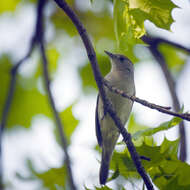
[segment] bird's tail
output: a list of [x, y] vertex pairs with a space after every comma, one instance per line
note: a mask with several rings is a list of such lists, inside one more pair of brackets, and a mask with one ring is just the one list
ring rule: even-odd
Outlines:
[[104, 150], [104, 147], [102, 150], [102, 156], [101, 163], [100, 172], [99, 176], [100, 184], [104, 184], [103, 185], [106, 183], [108, 176], [110, 161], [112, 153], [112, 150], [111, 152], [109, 151]]

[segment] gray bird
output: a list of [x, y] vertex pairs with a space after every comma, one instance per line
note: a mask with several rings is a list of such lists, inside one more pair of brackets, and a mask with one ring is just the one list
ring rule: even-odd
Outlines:
[[[108, 113], [104, 113], [104, 110], [102, 100], [98, 94], [97, 100], [95, 120], [96, 130], [96, 134], [99, 146], [102, 148], [101, 166], [99, 176], [100, 184], [105, 184], [108, 176], [109, 166], [113, 151], [120, 134], [114, 122]], [[135, 95], [134, 72], [134, 68], [132, 62], [128, 58], [123, 55], [117, 54], [113, 54], [109, 52], [105, 51], [105, 52], [109, 57], [111, 61], [111, 71], [104, 78], [113, 86], [125, 92], [129, 95]], [[125, 125], [129, 117], [132, 108], [133, 102], [130, 100], [122, 97], [106, 88], [105, 88], [107, 96], [112, 103], [114, 109], [124, 125]]]

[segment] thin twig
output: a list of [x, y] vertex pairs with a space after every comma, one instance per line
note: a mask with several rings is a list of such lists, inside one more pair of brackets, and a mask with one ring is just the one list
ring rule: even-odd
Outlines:
[[185, 51], [189, 53], [190, 53], [190, 48], [187, 48], [177, 43], [169, 41], [169, 40], [157, 37], [152, 37], [144, 35], [144, 36], [141, 37], [142, 40], [146, 43], [152, 46], [153, 44], [153, 46], [157, 46], [162, 43], [164, 43], [175, 47]]
[[45, 54], [45, 50], [42, 42], [43, 36], [43, 11], [45, 6], [46, 0], [38, 0], [38, 3], [36, 11], [37, 13], [37, 17], [36, 22], [35, 31], [30, 43], [30, 47], [25, 57], [23, 58], [14, 66], [13, 67], [11, 71], [11, 78], [8, 92], [4, 107], [2, 113], [2, 119], [0, 127], [0, 189], [2, 190], [4, 189], [3, 184], [3, 179], [2, 148], [2, 138], [3, 132], [5, 128], [8, 116], [14, 93], [16, 82], [16, 78], [17, 72], [19, 68], [30, 56], [35, 46], [35, 45], [39, 44], [42, 55], [44, 68], [44, 78], [46, 79], [46, 83], [48, 94], [48, 96], [50, 100], [50, 104], [52, 108], [55, 118], [56, 123], [59, 129], [59, 132], [61, 137], [61, 141], [65, 155], [65, 159], [68, 175], [70, 188], [73, 190], [76, 190], [73, 180], [72, 176], [70, 160], [69, 155], [67, 151], [67, 144], [66, 139], [62, 130], [63, 128], [58, 114], [55, 108], [55, 105], [49, 87], [49, 77], [47, 71], [47, 60]]
[[42, 60], [43, 71], [43, 75], [44, 79], [45, 87], [48, 97], [50, 105], [54, 118], [55, 122], [59, 132], [61, 143], [65, 156], [65, 162], [69, 184], [71, 190], [75, 190], [77, 189], [74, 182], [73, 177], [71, 166], [70, 155], [69, 157], [68, 150], [68, 146], [65, 134], [64, 135], [63, 127], [58, 111], [57, 111], [50, 87], [50, 80], [48, 70], [48, 62], [45, 50], [44, 41], [44, 37], [43, 18], [43, 5], [45, 4], [46, 0], [39, 0], [39, 4], [41, 4], [41, 6], [39, 6], [39, 10], [40, 16], [37, 23], [37, 37], [36, 39], [39, 46]]
[[120, 119], [115, 112], [111, 103], [107, 97], [104, 89], [103, 80], [98, 65], [95, 52], [91, 42], [86, 31], [86, 30], [75, 13], [73, 11], [64, 0], [54, 0], [58, 5], [61, 9], [63, 9], [68, 16], [70, 18], [77, 29], [83, 42], [87, 52], [88, 57], [90, 61], [93, 71], [96, 82], [99, 89], [99, 92], [101, 97], [103, 101], [105, 111], [107, 111], [112, 118], [119, 130], [123, 137], [124, 141], [126, 144], [130, 153], [137, 170], [139, 174], [140, 174], [144, 181], [148, 190], [153, 190], [154, 188], [151, 181], [149, 177], [146, 173], [143, 166], [142, 166], [140, 157], [136, 151], [136, 149], [133, 144], [131, 139], [131, 135], [127, 132], [122, 123]]
[[[180, 45], [173, 42], [171, 42], [167, 40], [159, 38], [155, 38], [147, 36], [143, 36], [142, 39], [144, 42], [150, 45], [149, 49], [154, 57], [156, 59], [160, 66], [165, 77], [170, 93], [175, 111], [180, 111], [180, 104], [179, 99], [176, 92], [176, 86], [175, 81], [171, 74], [167, 65], [164, 57], [160, 52], [158, 49], [158, 46], [162, 43], [166, 43], [170, 45], [174, 46], [190, 53], [190, 49], [184, 47]], [[179, 124], [180, 143], [180, 153], [179, 157], [181, 161], [185, 161], [187, 156], [186, 137], [185, 129], [185, 125], [183, 121]]]
[[9, 112], [13, 98], [15, 89], [16, 83], [17, 72], [20, 65], [24, 63], [30, 56], [34, 48], [34, 44], [33, 39], [30, 44], [30, 47], [27, 53], [24, 58], [23, 58], [14, 65], [11, 70], [10, 74], [11, 78], [10, 81], [6, 98], [5, 103], [3, 107], [2, 115], [1, 117], [0, 134], [0, 189], [2, 190], [4, 189], [3, 184], [3, 168], [2, 151], [2, 142], [3, 134], [7, 121]]
[[63, 131], [63, 127], [61, 121], [61, 120], [55, 106], [55, 103], [51, 92], [50, 85], [50, 81], [48, 71], [48, 65], [47, 58], [45, 52], [44, 46], [41, 42], [40, 44], [40, 49], [42, 57], [43, 69], [43, 73], [45, 85], [46, 90], [51, 107], [54, 117], [56, 125], [58, 128], [59, 133], [61, 140], [61, 144], [63, 148], [65, 156], [65, 160], [67, 171], [67, 172], [69, 183], [71, 190], [76, 190], [76, 187], [74, 183], [71, 167], [71, 163], [70, 158], [68, 152], [68, 145], [66, 139], [66, 137]]
[[104, 80], [103, 82], [106, 87], [110, 90], [116, 93], [121, 95], [121, 96], [126, 98], [143, 105], [152, 109], [154, 109], [160, 112], [171, 115], [181, 118], [185, 120], [190, 121], [190, 114], [186, 113], [179, 113], [168, 110], [170, 109], [170, 107], [166, 107], [154, 104], [147, 101], [139, 98], [135, 96], [130, 96], [126, 93], [121, 90], [116, 88], [116, 87], [110, 85], [108, 81]]

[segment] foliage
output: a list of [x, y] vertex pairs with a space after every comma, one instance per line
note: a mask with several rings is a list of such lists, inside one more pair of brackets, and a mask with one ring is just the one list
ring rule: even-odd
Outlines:
[[[175, 75], [179, 75], [181, 71], [182, 71], [184, 67], [188, 57], [186, 53], [181, 50], [178, 49], [171, 46], [164, 44], [166, 45], [161, 44], [159, 47], [160, 52], [163, 54], [167, 62], [170, 69], [174, 75], [175, 77]], [[172, 56], [172, 60], [171, 58]]]
[[25, 181], [32, 180], [37, 180], [37, 179], [41, 181], [41, 188], [49, 189], [50, 190], [65, 189], [66, 185], [66, 179], [67, 175], [66, 174], [66, 170], [64, 166], [63, 166], [59, 168], [53, 168], [49, 169], [46, 171], [40, 172], [42, 171], [37, 171], [33, 164], [31, 160], [27, 160], [27, 165], [30, 170], [31, 173], [30, 176], [23, 176], [22, 174], [18, 173], [15, 174], [18, 176], [16, 177]]
[[118, 46], [122, 52], [127, 54], [127, 55], [132, 61], [136, 61], [135, 58], [133, 51], [134, 46], [138, 43], [142, 43], [140, 39], [146, 32], [144, 26], [144, 20], [148, 20], [152, 22], [159, 27], [162, 28], [169, 30], [171, 25], [173, 21], [173, 19], [171, 15], [171, 11], [176, 7], [170, 0], [163, 0], [159, 1], [151, 0], [115, 0], [114, 3], [114, 29]]
[[[97, 88], [93, 75], [91, 67], [89, 61], [87, 64], [81, 67], [80, 66], [79, 73], [81, 77], [82, 83], [82, 85], [84, 92], [89, 93], [89, 92], [93, 92], [94, 91], [92, 90]], [[103, 56], [98, 54], [97, 57], [98, 62], [103, 75], [104, 75], [109, 72], [110, 68], [110, 63], [108, 57]], [[88, 72], [88, 76], [87, 74]]]
[[8, 0], [1, 0], [0, 13], [1, 14], [8, 11], [15, 11], [16, 7], [18, 4], [19, 2], [20, 4], [20, 0], [14, 0], [16, 1]]
[[182, 119], [176, 117], [171, 120], [167, 122], [165, 122], [159, 125], [158, 127], [154, 128], [150, 128], [138, 131], [132, 135], [132, 138], [135, 140], [139, 139], [141, 137], [150, 136], [160, 131], [168, 130], [169, 129], [179, 124], [182, 120]]
[[[69, 3], [87, 29], [87, 30], [96, 50], [98, 62], [103, 75], [109, 72], [110, 68], [109, 58], [103, 53], [103, 49], [124, 54], [128, 57], [135, 63], [140, 62], [138, 54], [140, 53], [134, 51], [135, 47], [140, 44], [139, 48], [145, 45], [140, 38], [147, 33], [144, 23], [148, 20], [158, 27], [170, 31], [171, 25], [174, 21], [172, 17], [172, 10], [178, 7], [170, 0], [89, 0], [89, 7], [81, 6], [80, 0], [68, 0]], [[150, 176], [153, 182], [159, 189], [186, 190], [190, 189], [190, 183], [188, 177], [190, 170], [189, 165], [178, 160], [179, 139], [170, 142], [167, 138], [158, 146], [153, 136], [156, 133], [165, 131], [179, 124], [182, 119], [174, 118], [155, 127], [143, 125], [136, 121], [135, 114], [132, 114], [128, 124], [128, 130], [132, 135], [133, 141], [139, 154], [151, 159], [150, 161], [142, 160], [143, 165]], [[6, 126], [7, 132], [17, 130], [18, 125], [20, 129], [30, 129], [32, 120], [36, 115], [44, 115], [53, 121], [52, 113], [47, 96], [43, 87], [43, 74], [41, 66], [41, 61], [38, 54], [36, 60], [32, 55], [28, 64], [34, 64], [34, 71], [29, 70], [25, 71], [25, 76], [20, 71], [17, 76], [17, 81], [14, 95]], [[55, 79], [63, 57], [67, 57], [67, 51], [63, 51], [61, 44], [65, 43], [68, 47], [68, 38], [73, 40], [72, 49], [78, 48], [77, 51], [83, 48], [83, 44], [79, 41], [78, 33], [71, 21], [64, 13], [61, 9], [56, 7], [52, 2], [49, 2], [50, 11], [45, 14], [46, 24], [52, 28], [52, 36], [47, 38], [47, 55], [49, 63], [48, 68], [51, 80]], [[27, 167], [31, 175], [27, 177], [19, 171], [15, 174], [20, 181], [35, 180], [41, 183], [40, 189], [49, 189], [53, 190], [62, 189], [68, 189], [68, 185], [66, 167], [64, 164], [59, 167], [49, 167], [42, 171], [35, 167], [32, 159], [27, 159]], [[122, 150], [118, 148], [114, 153], [111, 163], [111, 169], [113, 172], [109, 179], [119, 189], [125, 189], [127, 186], [126, 181], [135, 183], [142, 180], [137, 172], [130, 155], [126, 148]], [[176, 48], [165, 44], [160, 44], [159, 50], [166, 60], [169, 69], [172, 73], [175, 79], [182, 73], [188, 57], [186, 53]], [[0, 120], [2, 120], [2, 112], [7, 94], [11, 76], [11, 69], [16, 60], [8, 52], [5, 54], [0, 54]], [[81, 92], [85, 97], [96, 94], [96, 86], [90, 64], [87, 58], [80, 64], [79, 62], [76, 68], [81, 84]], [[72, 136], [77, 128], [80, 119], [76, 118], [73, 112], [75, 102], [59, 112], [59, 114], [68, 143], [72, 148]], [[16, 14], [16, 10], [18, 10], [20, 5], [25, 6], [38, 4], [36, 0], [1, 0], [0, 13], [0, 17], [10, 13]], [[54, 137], [59, 146], [60, 143], [59, 133], [54, 127]], [[105, 186], [99, 187], [94, 184], [93, 187], [97, 190], [109, 190], [113, 187]], [[121, 147], [123, 143], [119, 143], [117, 147]], [[86, 186], [85, 189], [90, 189]], [[73, 85], [71, 80], [70, 84]]]

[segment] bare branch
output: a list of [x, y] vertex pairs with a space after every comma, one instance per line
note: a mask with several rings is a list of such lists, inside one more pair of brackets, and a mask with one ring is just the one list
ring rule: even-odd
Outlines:
[[[61, 143], [61, 145], [65, 155], [65, 163], [67, 171], [68, 179], [71, 190], [75, 190], [77, 189], [74, 182], [73, 177], [70, 158], [68, 152], [68, 146], [67, 142], [66, 137], [63, 131], [63, 126], [58, 112], [56, 109], [55, 103], [51, 92], [50, 85], [50, 80], [48, 70], [48, 62], [45, 50], [44, 42], [44, 38], [43, 19], [43, 7], [39, 6], [39, 10], [40, 16], [37, 22], [36, 39], [36, 40], [39, 45], [41, 56], [42, 58], [43, 74], [44, 79], [45, 87], [48, 97], [50, 105], [54, 118], [55, 122], [59, 132]], [[39, 4], [45, 4], [46, 0], [39, 0]]]
[[3, 184], [3, 179], [2, 148], [2, 137], [4, 129], [6, 125], [8, 115], [13, 97], [16, 83], [16, 77], [18, 69], [30, 56], [35, 46], [35, 45], [39, 45], [42, 57], [44, 69], [44, 75], [47, 92], [55, 119], [56, 123], [58, 127], [59, 133], [61, 137], [61, 141], [64, 153], [65, 153], [65, 159], [68, 175], [70, 188], [73, 190], [76, 190], [73, 179], [72, 174], [70, 160], [69, 155], [67, 151], [67, 144], [65, 136], [62, 130], [63, 130], [62, 124], [57, 111], [56, 110], [53, 98], [50, 90], [49, 83], [50, 83], [47, 68], [47, 62], [43, 40], [43, 15], [45, 4], [48, 0], [38, 0], [38, 5], [36, 10], [37, 14], [36, 24], [35, 29], [35, 31], [30, 43], [30, 47], [25, 57], [23, 58], [14, 66], [13, 67], [11, 71], [11, 79], [7, 96], [3, 110], [2, 115], [2, 119], [0, 127], [0, 189], [2, 190], [4, 189]]
[[43, 43], [40, 43], [40, 49], [42, 57], [43, 69], [43, 73], [45, 85], [46, 90], [51, 107], [54, 117], [55, 122], [58, 129], [61, 141], [61, 144], [64, 151], [65, 156], [65, 160], [68, 176], [69, 183], [72, 190], [76, 190], [76, 189], [73, 178], [71, 167], [71, 163], [70, 158], [68, 152], [68, 145], [66, 139], [66, 137], [63, 131], [63, 127], [61, 121], [61, 120], [55, 106], [55, 103], [51, 92], [50, 85], [50, 81], [48, 71], [48, 64]]
[[144, 36], [141, 37], [142, 40], [146, 43], [150, 45], [155, 47], [159, 45], [160, 44], [164, 43], [175, 47], [185, 51], [189, 53], [190, 53], [190, 48], [187, 48], [177, 43], [173, 42], [170, 41], [162, 38], [156, 37], [152, 37], [144, 35]]
[[95, 52], [91, 42], [86, 31], [86, 30], [75, 13], [73, 11], [64, 0], [54, 0], [58, 5], [61, 9], [63, 9], [68, 16], [70, 18], [77, 29], [83, 42], [87, 52], [88, 57], [90, 61], [93, 71], [96, 82], [99, 89], [99, 92], [101, 97], [103, 101], [105, 111], [107, 111], [114, 121], [120, 132], [121, 133], [130, 153], [137, 170], [139, 174], [140, 174], [144, 181], [148, 190], [153, 190], [154, 188], [150, 179], [146, 173], [143, 166], [142, 166], [140, 157], [136, 151], [136, 147], [135, 149], [133, 142], [132, 144], [131, 136], [126, 130], [122, 124], [121, 120], [120, 119], [116, 114], [111, 103], [107, 97], [104, 89], [103, 80], [98, 65]]
[[[165, 77], [170, 93], [175, 111], [180, 111], [180, 104], [179, 99], [176, 92], [176, 88], [175, 81], [170, 72], [165, 60], [164, 56], [159, 52], [158, 47], [161, 43], [166, 43], [173, 46], [181, 49], [190, 53], [190, 49], [184, 47], [180, 45], [173, 42], [171, 42], [167, 40], [159, 38], [154, 38], [147, 36], [143, 36], [142, 39], [144, 42], [150, 45], [149, 49], [159, 64]], [[186, 138], [185, 129], [185, 125], [183, 121], [179, 124], [180, 143], [180, 159], [181, 161], [185, 161], [187, 156]]]
[[116, 88], [116, 87], [110, 85], [108, 81], [104, 80], [103, 82], [106, 87], [110, 90], [118, 94], [119, 94], [124, 97], [138, 103], [143, 105], [152, 109], [154, 109], [160, 112], [171, 115], [181, 118], [185, 120], [190, 121], [190, 114], [186, 113], [179, 113], [168, 110], [170, 109], [170, 107], [166, 107], [154, 104], [155, 103], [151, 103], [145, 100], [139, 98], [135, 96], [130, 96], [126, 93], [121, 90]]
[[1, 115], [0, 133], [0, 189], [2, 190], [4, 189], [3, 184], [3, 168], [2, 151], [2, 140], [3, 134], [7, 121], [9, 112], [13, 98], [16, 84], [16, 78], [18, 69], [30, 56], [31, 55], [34, 48], [35, 43], [34, 42], [32, 38], [29, 49], [26, 55], [12, 67], [10, 75], [11, 75], [11, 77], [10, 81], [6, 98], [5, 103], [3, 107], [2, 116]]

